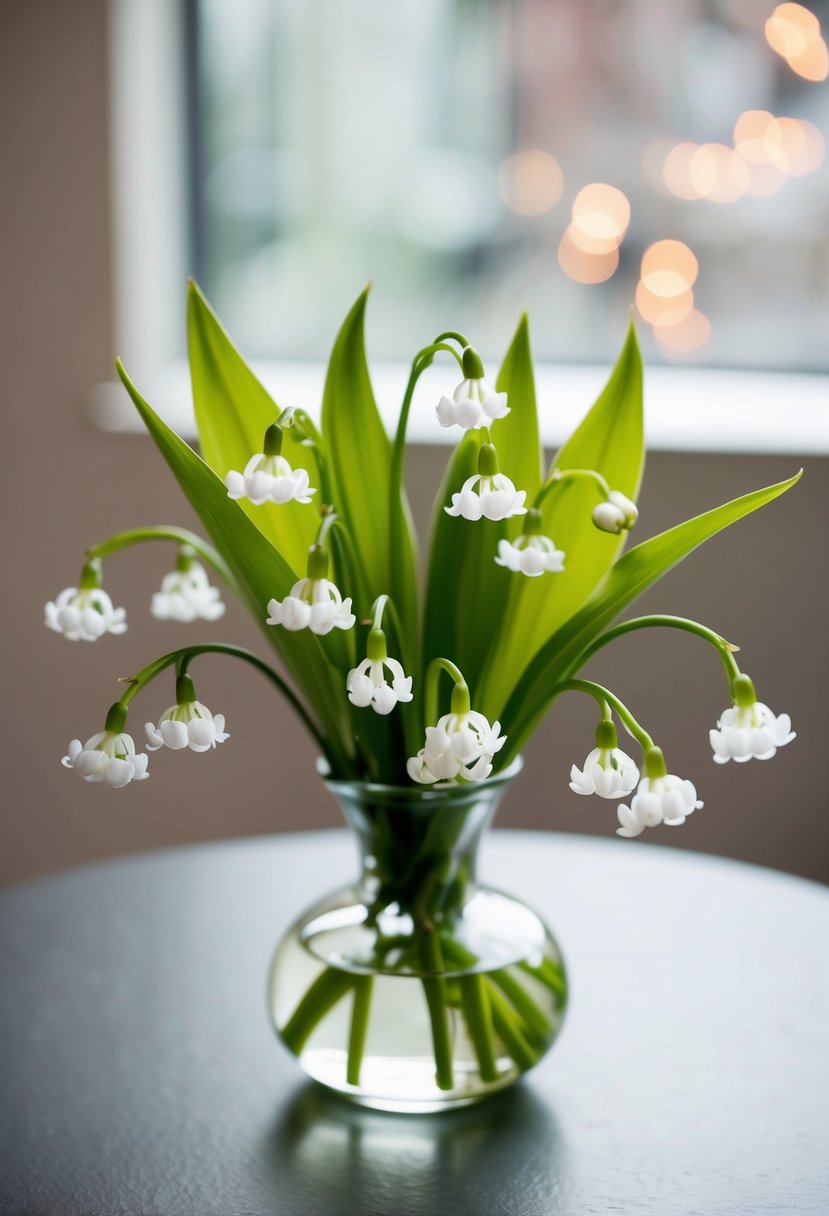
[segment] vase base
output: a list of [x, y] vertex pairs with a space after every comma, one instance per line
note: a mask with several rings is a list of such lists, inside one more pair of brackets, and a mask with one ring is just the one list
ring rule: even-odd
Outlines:
[[326, 1089], [361, 1107], [388, 1113], [419, 1115], [457, 1109], [477, 1103], [513, 1084], [521, 1074], [510, 1061], [503, 1061], [498, 1079], [483, 1084], [477, 1069], [471, 1066], [456, 1070], [452, 1089], [443, 1091], [436, 1089], [434, 1059], [430, 1057], [403, 1060], [392, 1063], [387, 1057], [373, 1059], [369, 1056], [363, 1061], [359, 1086], [350, 1085], [346, 1078], [346, 1057], [342, 1052], [320, 1051], [305, 1051], [300, 1058], [301, 1066], [306, 1073]]

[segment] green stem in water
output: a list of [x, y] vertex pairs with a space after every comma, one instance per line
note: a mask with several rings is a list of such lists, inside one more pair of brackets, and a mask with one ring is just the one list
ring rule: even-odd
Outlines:
[[360, 1082], [360, 1074], [365, 1048], [374, 979], [373, 975], [362, 975], [355, 981], [347, 1058], [347, 1083], [357, 1087]]
[[186, 675], [191, 660], [203, 654], [216, 653], [240, 659], [252, 665], [275, 685], [293, 708], [315, 740], [326, 758], [331, 762], [331, 757], [327, 743], [318, 727], [298, 697], [282, 677], [264, 661], [252, 652], [232, 644], [210, 643], [181, 648], [172, 651], [149, 664], [135, 675], [126, 679], [128, 687], [120, 699], [119, 704], [126, 708], [140, 691], [163, 671], [176, 664], [179, 676]]
[[495, 1082], [498, 1078], [491, 1010], [483, 975], [475, 974], [458, 979], [462, 1009], [471, 1041], [475, 1049], [481, 1079], [485, 1082]]
[[237, 588], [237, 583], [232, 573], [218, 552], [198, 535], [186, 529], [164, 526], [148, 526], [118, 533], [101, 542], [90, 547], [87, 551], [87, 557], [93, 560], [102, 559], [133, 545], [150, 541], [167, 541], [190, 547], [198, 556], [215, 570], [231, 588]]
[[327, 1014], [354, 986], [355, 978], [352, 974], [326, 967], [308, 989], [302, 998], [294, 1012], [280, 1033], [281, 1038], [292, 1052], [298, 1057], [312, 1032]]
[[733, 654], [739, 649], [714, 631], [699, 623], [689, 619], [670, 615], [655, 614], [636, 618], [623, 622], [600, 635], [586, 650], [579, 660], [583, 665], [601, 648], [625, 634], [646, 628], [665, 627], [686, 631], [703, 639], [715, 648], [724, 666], [730, 689], [733, 693], [735, 682], [741, 673]]
[[540, 1054], [531, 1046], [517, 1022], [506, 1000], [489, 977], [485, 977], [485, 986], [489, 997], [494, 1028], [505, 1049], [512, 1058], [521, 1071], [526, 1071], [536, 1063]]
[[431, 1025], [436, 1071], [436, 1084], [442, 1091], [451, 1090], [454, 1085], [452, 1047], [449, 1026], [447, 984], [442, 974], [444, 967], [438, 934], [431, 928], [423, 931], [421, 943], [421, 962], [426, 971], [432, 973], [421, 977]]

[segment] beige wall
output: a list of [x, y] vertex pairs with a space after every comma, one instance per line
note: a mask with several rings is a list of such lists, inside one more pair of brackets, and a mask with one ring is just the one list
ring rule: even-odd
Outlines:
[[[5, 581], [0, 632], [4, 653], [3, 805], [0, 881], [12, 881], [92, 859], [192, 840], [336, 824], [338, 815], [313, 776], [313, 748], [253, 673], [217, 659], [203, 661], [210, 674], [210, 702], [227, 712], [232, 740], [211, 756], [155, 756], [151, 782], [117, 793], [85, 785], [57, 763], [70, 736], [93, 732], [115, 694], [115, 679], [181, 639], [181, 630], [151, 621], [143, 608], [166, 563], [161, 549], [124, 554], [108, 564], [107, 587], [130, 612], [129, 634], [91, 646], [67, 643], [42, 627], [42, 603], [75, 578], [83, 547], [113, 530], [139, 523], [194, 522], [148, 439], [104, 436], [90, 428], [83, 413], [90, 387], [110, 374], [112, 356], [107, 219], [105, 4], [100, 0], [6, 0], [0, 7], [0, 103], [4, 188], [0, 205], [4, 282], [0, 339], [5, 403], [3, 499]], [[822, 689], [827, 677], [825, 522], [829, 515], [829, 461], [808, 460], [804, 482], [785, 501], [713, 542], [642, 601], [642, 607], [697, 615], [742, 644], [747, 664], [773, 707], [792, 710], [800, 739], [769, 765], [713, 766], [706, 733], [724, 697], [718, 664], [702, 645], [684, 636], [633, 637], [604, 653], [596, 670], [659, 731], [674, 768], [694, 778], [707, 807], [682, 829], [653, 835], [679, 847], [710, 850], [829, 880], [829, 828]], [[611, 833], [612, 805], [569, 794], [568, 766], [589, 748], [593, 713], [575, 698], [563, 701], [528, 749], [526, 773], [505, 803], [501, 824]], [[745, 490], [782, 477], [798, 465], [797, 459], [656, 454], [648, 463], [640, 536]], [[220, 629], [204, 625], [186, 634], [260, 644], [257, 628], [233, 605]], [[415, 456], [419, 485], [435, 485], [441, 452], [422, 448]]]

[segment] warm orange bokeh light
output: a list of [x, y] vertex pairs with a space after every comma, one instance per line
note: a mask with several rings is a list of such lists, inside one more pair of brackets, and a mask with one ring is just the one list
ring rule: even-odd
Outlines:
[[764, 31], [769, 46], [784, 58], [791, 69], [803, 78], [812, 81], [821, 81], [829, 77], [829, 51], [821, 35], [819, 22], [815, 14], [803, 6], [795, 3], [785, 3], [777, 6], [765, 24]]
[[528, 149], [507, 157], [498, 169], [498, 182], [500, 194], [506, 206], [518, 214], [530, 217], [538, 216], [552, 209], [560, 199], [563, 191], [563, 175], [559, 164], [553, 156], [543, 150]]
[[822, 164], [825, 154], [825, 143], [821, 132], [811, 123], [805, 120], [782, 117], [771, 122], [768, 130], [767, 139], [771, 161], [790, 175], [801, 176], [813, 172]]
[[698, 272], [698, 260], [687, 245], [677, 240], [667, 239], [652, 244], [644, 253], [641, 264], [641, 282], [650, 294], [664, 298], [680, 297], [695, 282]]
[[565, 232], [561, 240], [558, 251], [558, 260], [563, 272], [576, 282], [587, 284], [596, 284], [608, 280], [617, 269], [619, 262], [618, 246], [614, 246], [609, 252], [593, 253], [586, 251], [572, 240], [572, 224]]
[[681, 321], [674, 325], [668, 326], [656, 325], [653, 332], [661, 350], [669, 357], [694, 351], [703, 345], [710, 335], [711, 331], [710, 321], [696, 309], [692, 309]]
[[692, 184], [700, 197], [712, 202], [726, 203], [735, 201], [747, 192], [750, 176], [747, 164], [737, 152], [723, 144], [709, 143], [699, 147], [691, 158], [689, 169]]
[[749, 164], [749, 181], [747, 189], [748, 194], [760, 197], [768, 197], [778, 192], [787, 181], [787, 173], [777, 165], [772, 162]]
[[642, 319], [655, 326], [671, 327], [680, 323], [693, 309], [694, 299], [693, 292], [689, 286], [680, 293], [666, 297], [655, 293], [641, 280], [636, 287], [635, 301], [637, 309]]
[[662, 170], [663, 180], [670, 193], [679, 198], [686, 200], [695, 200], [700, 198], [700, 194], [692, 180], [691, 173], [691, 162], [698, 149], [698, 145], [688, 142], [675, 145], [668, 154], [665, 159]]
[[775, 121], [772, 113], [762, 110], [750, 110], [740, 115], [734, 129], [734, 145], [737, 152], [748, 162], [762, 164], [771, 159], [767, 139], [770, 124]]
[[630, 220], [630, 204], [622, 191], [604, 183], [593, 183], [581, 189], [574, 201], [572, 211], [572, 222], [569, 233], [570, 241], [584, 252], [600, 255], [610, 253], [617, 248], [624, 236]]

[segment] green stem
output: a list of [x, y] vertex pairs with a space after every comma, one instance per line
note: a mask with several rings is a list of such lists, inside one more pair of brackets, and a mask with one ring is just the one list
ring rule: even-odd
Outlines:
[[389, 563], [392, 590], [396, 593], [403, 586], [404, 572], [404, 555], [399, 550], [396, 538], [403, 534], [404, 529], [394, 526], [403, 509], [402, 500], [406, 433], [413, 395], [420, 376], [430, 366], [435, 354], [442, 351], [450, 354], [455, 358], [463, 372], [463, 357], [452, 347], [439, 340], [418, 352], [413, 361], [402, 403], [392, 451], [390, 470], [388, 512], [392, 526], [389, 531], [390, 540]]
[[553, 1028], [549, 1020], [520, 982], [504, 968], [489, 973], [489, 978], [495, 983], [510, 1002], [524, 1022], [529, 1032], [544, 1043], [548, 1043], [553, 1033]]
[[472, 1043], [476, 1053], [481, 1079], [485, 1082], [492, 1082], [498, 1079], [492, 1018], [489, 999], [482, 974], [474, 974], [459, 979], [462, 1009]]
[[218, 552], [197, 534], [185, 529], [169, 526], [148, 526], [118, 533], [101, 542], [90, 547], [86, 552], [89, 559], [102, 559], [133, 545], [150, 541], [167, 541], [191, 547], [196, 553], [220, 575], [229, 586], [235, 589], [238, 585], [232, 573]]
[[431, 1026], [436, 1069], [436, 1082], [439, 1089], [451, 1090], [454, 1086], [452, 1049], [449, 1026], [447, 985], [442, 973], [444, 968], [438, 934], [431, 928], [423, 931], [421, 945], [421, 959], [424, 969], [434, 974], [421, 976], [421, 980], [427, 1005]]
[[617, 696], [599, 684], [584, 679], [573, 679], [557, 685], [553, 690], [551, 701], [566, 692], [581, 692], [594, 698], [600, 705], [604, 717], [606, 703], [616, 712], [629, 734], [645, 749], [654, 747], [653, 739], [641, 726], [624, 704]]
[[326, 967], [308, 989], [300, 1001], [294, 1012], [280, 1033], [281, 1038], [292, 1052], [298, 1057], [312, 1032], [327, 1014], [354, 986], [355, 978], [352, 974]]
[[562, 1001], [566, 1000], [567, 990], [567, 984], [562, 967], [545, 958], [539, 965], [535, 966], [526, 961], [518, 963], [519, 968], [549, 989]]
[[594, 482], [602, 498], [606, 499], [610, 492], [609, 484], [603, 476], [594, 470], [586, 469], [553, 469], [548, 479], [538, 492], [533, 505], [538, 509], [544, 500], [556, 487], [561, 486], [570, 481], [588, 479]]
[[[458, 695], [462, 697], [464, 691], [468, 701], [468, 689], [463, 675], [458, 667], [449, 660], [442, 657], [436, 657], [429, 665], [427, 669], [424, 684], [424, 708], [425, 720], [428, 725], [434, 725], [438, 719], [438, 685], [441, 672], [445, 670], [452, 678], [455, 685], [453, 692], [453, 702], [455, 698], [455, 689], [462, 690]], [[469, 707], [467, 703], [467, 712]]]
[[494, 1028], [505, 1049], [522, 1071], [526, 1071], [536, 1063], [540, 1054], [531, 1045], [516, 1022], [515, 1018], [507, 1002], [490, 978], [485, 977], [485, 986], [489, 997]]
[[360, 1082], [360, 1074], [365, 1048], [374, 979], [373, 975], [361, 975], [355, 982], [348, 1048], [346, 1080], [348, 1084], [358, 1086]]
[[180, 648], [159, 658], [125, 681], [129, 686], [120, 699], [120, 704], [127, 707], [141, 689], [167, 668], [176, 663], [179, 675], [185, 675], [191, 660], [202, 654], [217, 653], [240, 659], [253, 666], [271, 681], [288, 701], [317, 743], [325, 757], [331, 762], [330, 749], [320, 730], [296, 694], [279, 674], [253, 652], [231, 644], [209, 643]]
[[741, 673], [733, 653], [738, 649], [716, 632], [701, 624], [690, 619], [669, 615], [655, 614], [636, 618], [623, 622], [600, 635], [585, 651], [579, 660], [583, 666], [598, 650], [624, 634], [651, 627], [666, 627], [685, 631], [700, 637], [716, 649], [725, 669], [730, 688], [733, 688], [734, 681]]

